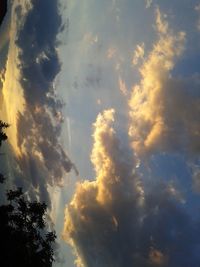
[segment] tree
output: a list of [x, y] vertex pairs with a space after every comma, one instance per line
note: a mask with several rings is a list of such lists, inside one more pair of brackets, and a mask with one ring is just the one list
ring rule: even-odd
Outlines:
[[[33, 202], [29, 200], [27, 195], [23, 193], [22, 188], [18, 188], [14, 190], [10, 190], [6, 192], [7, 203], [0, 206], [0, 262], [1, 260], [0, 267], [51, 267], [54, 260], [55, 260], [54, 253], [54, 249], [56, 237], [55, 231], [49, 230], [46, 214], [47, 214], [47, 204], [35, 201]], [[7, 139], [7, 135], [2, 131], [9, 126], [9, 125], [0, 121], [0, 144]], [[4, 183], [5, 179], [4, 175], [0, 173], [0, 184]]]
[[7, 136], [4, 132], [4, 129], [9, 127], [9, 124], [5, 123], [4, 122], [0, 120], [0, 147], [2, 145], [2, 141], [3, 141], [7, 140]]
[[7, 0], [1, 0], [0, 11], [0, 25], [1, 25], [6, 14], [7, 10]]
[[[8, 137], [7, 136], [5, 132], [4, 133], [4, 129], [8, 128], [9, 126], [10, 125], [6, 123], [1, 120], [0, 121], [0, 148], [2, 144], [2, 140], [3, 141], [7, 140]], [[0, 173], [0, 184], [4, 183], [4, 182], [6, 179], [4, 175]], [[2, 155], [1, 152], [0, 155]]]
[[1, 235], [0, 243], [1, 259], [4, 263], [4, 267], [24, 267], [51, 267], [54, 260], [54, 254], [53, 245], [55, 242], [56, 236], [54, 231], [47, 231], [47, 224], [45, 218], [47, 207], [45, 203], [33, 202], [27, 200], [20, 187], [16, 190], [11, 190], [7, 192], [7, 196], [8, 204], [0, 206], [0, 237]]

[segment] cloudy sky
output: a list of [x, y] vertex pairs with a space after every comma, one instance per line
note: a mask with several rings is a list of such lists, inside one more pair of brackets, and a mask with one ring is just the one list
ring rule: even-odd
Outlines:
[[9, 11], [0, 29], [0, 118], [11, 124], [8, 130], [9, 142], [2, 147], [6, 156], [1, 158], [1, 167], [9, 178], [8, 186], [22, 186], [32, 199], [46, 201], [57, 232], [60, 249], [60, 261], [55, 263], [55, 267], [67, 266], [72, 267], [200, 267], [200, 218], [199, 214], [200, 194], [200, 2], [196, 0], [63, 0], [9, 0]]

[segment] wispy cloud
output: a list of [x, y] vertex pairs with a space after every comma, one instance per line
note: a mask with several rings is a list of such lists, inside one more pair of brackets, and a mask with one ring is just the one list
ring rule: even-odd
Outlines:
[[196, 25], [197, 30], [200, 31], [200, 4], [199, 4], [195, 6], [195, 10], [197, 13], [198, 17]]
[[153, 2], [153, 0], [145, 0], [146, 6], [146, 8], [150, 8]]
[[135, 48], [133, 59], [132, 61], [133, 65], [137, 65], [140, 59], [143, 59], [144, 57], [145, 52], [144, 47], [145, 46], [143, 42], [141, 45], [137, 45], [136, 50]]

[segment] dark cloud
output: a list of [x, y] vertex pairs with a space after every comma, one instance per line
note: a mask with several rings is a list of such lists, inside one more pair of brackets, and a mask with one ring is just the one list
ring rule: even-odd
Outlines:
[[[57, 36], [61, 29], [62, 25], [62, 21], [59, 9], [59, 1], [53, 1], [50, 2], [46, 0], [42, 1], [36, 0], [31, 0], [32, 8], [29, 10], [21, 29], [18, 32], [16, 43], [21, 50], [19, 57], [19, 65], [21, 72], [21, 83], [24, 89], [24, 92], [28, 105], [43, 104], [47, 104], [53, 100], [49, 96], [54, 94], [53, 86], [53, 82], [57, 74], [59, 73], [61, 66], [58, 56], [57, 50], [58, 44]], [[55, 104], [57, 100], [54, 99]]]
[[98, 88], [100, 85], [102, 77], [102, 70], [100, 66], [96, 66], [92, 64], [89, 64], [89, 66], [86, 76], [84, 85], [87, 87], [96, 88]]
[[[32, 195], [37, 194], [39, 198], [47, 201], [50, 207], [50, 201], [47, 189], [48, 185], [58, 185], [62, 183], [64, 175], [72, 169], [76, 170], [73, 164], [66, 154], [61, 145], [60, 140], [63, 118], [62, 113], [63, 101], [58, 98], [56, 89], [54, 84], [56, 77], [61, 69], [61, 65], [58, 54], [58, 35], [63, 29], [62, 20], [60, 10], [59, 1], [39, 0], [31, 0], [24, 17], [17, 25], [18, 31], [17, 33], [16, 44], [19, 49], [18, 62], [18, 67], [20, 71], [20, 84], [22, 88], [25, 100], [24, 112], [18, 114], [18, 134], [17, 139], [20, 153], [16, 156], [15, 179], [16, 184], [20, 184]], [[19, 5], [16, 8], [17, 17], [22, 13], [22, 9]]]

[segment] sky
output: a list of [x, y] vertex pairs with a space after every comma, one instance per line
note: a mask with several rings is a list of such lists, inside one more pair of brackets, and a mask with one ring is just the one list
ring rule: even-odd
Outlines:
[[8, 130], [8, 141], [2, 148], [6, 155], [0, 158], [1, 168], [9, 179], [7, 187], [21, 186], [31, 199], [45, 201], [48, 205], [50, 215], [58, 236], [60, 259], [54, 263], [55, 267], [67, 266], [72, 267], [180, 267], [200, 267], [200, 218], [199, 214], [200, 192], [200, 43], [200, 2], [196, 0], [85, 0], [81, 1], [75, 0], [17, 0], [9, 2], [9, 11], [0, 29], [0, 118], [11, 125]]

